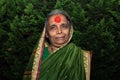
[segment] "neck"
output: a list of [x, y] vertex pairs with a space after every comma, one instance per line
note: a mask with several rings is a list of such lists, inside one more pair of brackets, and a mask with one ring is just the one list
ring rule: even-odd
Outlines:
[[48, 49], [51, 54], [56, 50], [59, 48], [60, 48], [60, 47], [52, 45], [51, 44], [48, 48]]

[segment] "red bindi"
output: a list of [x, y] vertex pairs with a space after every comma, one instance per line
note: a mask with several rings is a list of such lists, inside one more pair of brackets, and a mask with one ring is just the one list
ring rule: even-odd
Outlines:
[[54, 20], [55, 20], [55, 22], [59, 23], [61, 20], [60, 16], [56, 16]]

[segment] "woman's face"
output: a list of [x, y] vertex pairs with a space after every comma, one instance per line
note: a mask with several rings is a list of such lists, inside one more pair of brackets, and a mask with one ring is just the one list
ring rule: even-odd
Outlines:
[[56, 14], [58, 15], [54, 15], [49, 18], [48, 23], [47, 32], [48, 30], [47, 37], [49, 38], [51, 45], [56, 47], [60, 47], [68, 41], [70, 36], [69, 34], [70, 30], [70, 27], [68, 26], [68, 22], [65, 16], [61, 14]]

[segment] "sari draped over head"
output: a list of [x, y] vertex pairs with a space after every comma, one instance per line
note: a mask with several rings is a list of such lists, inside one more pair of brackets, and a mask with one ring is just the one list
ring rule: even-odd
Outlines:
[[90, 80], [90, 67], [91, 59], [91, 55], [90, 51], [86, 51], [81, 49], [81, 48], [76, 46], [75, 44], [70, 42], [71, 39], [73, 34], [73, 28], [71, 25], [70, 34], [70, 38], [67, 43], [63, 45], [63, 46], [59, 48], [50, 55], [44, 60], [42, 62], [42, 56], [44, 51], [44, 47], [46, 47], [49, 45], [46, 45], [45, 38], [46, 29], [44, 26], [44, 29], [40, 39], [37, 47], [34, 51], [30, 58], [28, 65], [24, 74], [24, 76], [23, 80]]

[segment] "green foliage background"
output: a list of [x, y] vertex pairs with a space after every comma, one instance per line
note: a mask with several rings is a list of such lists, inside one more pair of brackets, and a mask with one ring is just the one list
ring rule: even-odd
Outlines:
[[22, 80], [23, 73], [33, 49], [37, 42], [40, 36], [40, 34], [44, 26], [45, 20], [46, 17], [49, 12], [54, 9], [62, 9], [66, 11], [71, 16], [73, 23], [75, 31], [74, 34], [72, 41], [77, 45], [84, 49], [91, 50], [92, 50], [93, 53], [91, 73], [91, 80], [118, 80], [120, 75], [120, 46], [119, 48], [120, 42], [120, 0], [0, 0], [0, 66], [0, 80]]

